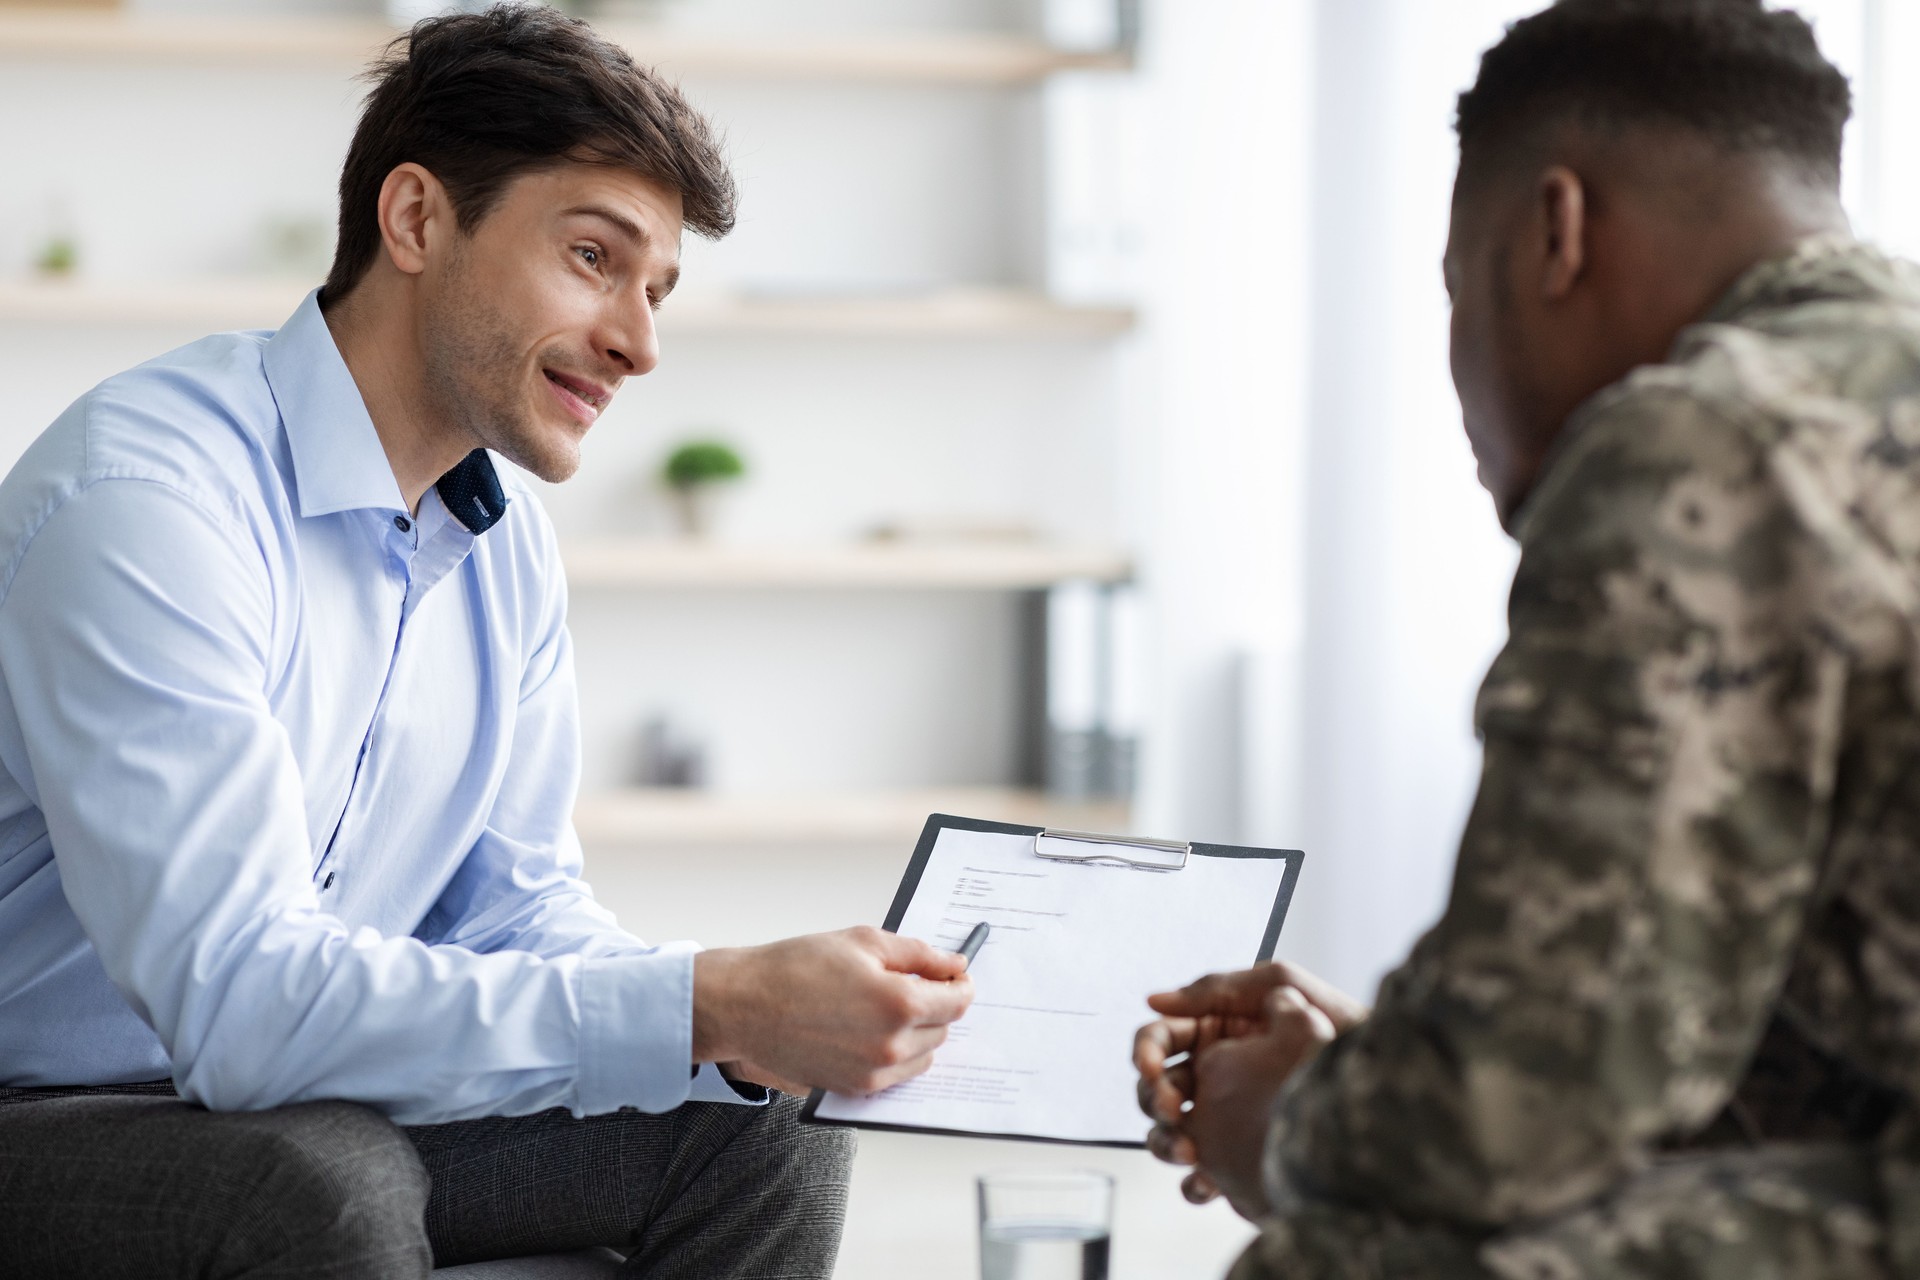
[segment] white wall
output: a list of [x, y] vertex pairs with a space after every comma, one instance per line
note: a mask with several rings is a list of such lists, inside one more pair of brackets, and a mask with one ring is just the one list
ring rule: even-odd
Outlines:
[[[1241, 667], [1251, 652], [1284, 664], [1298, 655], [1309, 288], [1307, 204], [1313, 8], [1300, 0], [1214, 0], [1203, 6], [1165, 0], [1147, 9], [1137, 158], [1146, 175], [1151, 379], [1137, 399], [1127, 501], [1139, 530], [1148, 607], [1152, 680], [1138, 824], [1142, 829], [1217, 841], [1262, 836], [1286, 843], [1299, 839], [1283, 827], [1251, 833], [1243, 820]], [[1261, 778], [1256, 787], [1286, 787], [1279, 778]]]
[[[1473, 77], [1478, 53], [1523, 6], [1482, 1], [1435, 6], [1415, 0], [1326, 0], [1310, 6], [1269, 5], [1224, 33], [1191, 22], [1196, 82], [1209, 78], [1261, 104], [1217, 113], [1238, 122], [1205, 156], [1216, 185], [1265, 183], [1266, 203], [1230, 213], [1217, 241], [1191, 248], [1210, 289], [1240, 302], [1157, 311], [1171, 384], [1185, 360], [1200, 391], [1193, 407], [1171, 396], [1163, 427], [1178, 438], [1196, 419], [1222, 425], [1210, 445], [1247, 463], [1231, 481], [1197, 476], [1170, 502], [1179, 526], [1154, 542], [1163, 577], [1187, 575], [1194, 591], [1176, 607], [1162, 600], [1161, 628], [1182, 628], [1189, 661], [1163, 663], [1161, 750], [1177, 752], [1203, 737], [1227, 746], [1155, 780], [1176, 795], [1181, 822], [1201, 830], [1232, 816], [1246, 836], [1300, 846], [1309, 854], [1281, 952], [1365, 993], [1438, 909], [1479, 757], [1468, 720], [1472, 691], [1502, 634], [1501, 605], [1512, 556], [1474, 479], [1445, 365], [1446, 310], [1439, 272], [1453, 167], [1451, 97]], [[1208, 547], [1206, 533], [1241, 522], [1229, 555]], [[1269, 74], [1251, 90], [1229, 69], [1263, 63]]]

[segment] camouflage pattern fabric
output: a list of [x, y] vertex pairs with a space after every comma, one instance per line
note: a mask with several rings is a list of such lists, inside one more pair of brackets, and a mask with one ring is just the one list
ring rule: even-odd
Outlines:
[[1486, 759], [1445, 916], [1383, 985], [1375, 1012], [1287, 1085], [1276, 1105], [1265, 1173], [1275, 1214], [1235, 1277], [1403, 1276], [1920, 1277], [1920, 1130], [1906, 1102], [1920, 1091], [1920, 274], [1846, 238], [1821, 237], [1749, 272], [1707, 318], [1682, 333], [1668, 364], [1640, 369], [1578, 410], [1515, 524], [1522, 555], [1509, 602], [1510, 641], [1488, 674], [1475, 711]]
[[1663, 1159], [1596, 1204], [1540, 1222], [1523, 1224], [1488, 1239], [1316, 1203], [1274, 1223], [1235, 1269], [1231, 1280], [1284, 1276], [1312, 1280], [1586, 1280], [1619, 1277], [1643, 1280], [1883, 1280], [1888, 1274], [1871, 1157], [1853, 1146], [1824, 1145]]

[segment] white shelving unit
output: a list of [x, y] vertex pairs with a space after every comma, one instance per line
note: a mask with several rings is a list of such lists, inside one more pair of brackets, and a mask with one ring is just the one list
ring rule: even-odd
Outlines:
[[[671, 300], [661, 312], [660, 327], [665, 334], [813, 337], [1038, 337], [1098, 338], [1124, 335], [1136, 322], [1130, 307], [1063, 306], [1029, 290], [972, 288], [890, 296], [762, 299], [714, 297]], [[83, 278], [0, 282], [0, 323], [95, 325], [196, 325], [216, 329], [278, 326], [312, 286], [310, 282], [242, 277], [123, 282], [97, 281]]]
[[[1128, 583], [1134, 566], [1125, 551], [1068, 535], [1056, 541], [692, 543], [593, 536], [571, 529], [562, 545], [578, 615], [604, 619], [575, 625], [581, 653], [607, 645], [635, 615], [621, 595], [670, 593], [674, 610], [707, 608], [698, 599], [767, 597], [749, 610], [770, 637], [816, 606], [797, 602], [809, 593], [855, 592], [861, 597], [1031, 594], [1067, 582]], [[1067, 343], [1083, 353], [1130, 335], [1138, 323], [1130, 306], [1064, 305], [1031, 288], [1000, 284], [955, 284], [875, 293], [837, 292], [829, 275], [823, 290], [758, 294], [682, 293], [660, 315], [661, 336], [738, 340], [759, 359], [887, 362], [886, 350], [925, 364], [941, 342], [989, 340], [994, 360], [1016, 359], [1026, 343]], [[765, 84], [804, 85], [810, 104], [845, 90], [895, 94], [960, 90], [952, 99], [986, 111], [998, 92], [1033, 93], [1059, 72], [1128, 70], [1130, 53], [1063, 51], [1028, 36], [961, 31], [767, 36], [756, 27], [731, 34], [603, 21], [598, 26], [645, 64], [738, 89], [750, 105]], [[753, 786], [738, 791], [682, 792], [600, 787], [579, 805], [580, 832], [589, 845], [621, 850], [805, 842], [895, 842], [911, 836], [934, 809], [1021, 821], [1118, 829], [1127, 826], [1126, 805], [1063, 804], [1018, 786], [826, 786], [813, 791]], [[126, 77], [187, 77], [200, 86], [268, 70], [311, 84], [344, 79], [399, 33], [385, 23], [351, 16], [274, 16], [0, 9], [0, 67], [57, 68], [105, 86]], [[0, 278], [0, 324], [19, 334], [57, 335], [84, 329], [133, 348], [148, 330], [180, 333], [278, 326], [312, 283], [244, 274], [121, 277], [83, 272], [73, 279]], [[598, 706], [610, 723], [634, 712]], [[960, 607], [1014, 617], [995, 604]], [[884, 643], [910, 645], [910, 628]], [[946, 608], [930, 601], [897, 610]]]
[[[1062, 51], [1019, 37], [969, 33], [926, 35], [759, 39], [652, 28], [630, 23], [596, 24], [638, 60], [676, 73], [763, 79], [847, 80], [885, 83], [1003, 85], [1034, 84], [1062, 70], [1125, 70], [1131, 61], [1121, 53]], [[0, 12], [0, 58], [161, 63], [191, 66], [340, 65], [350, 68], [363, 63], [400, 33], [383, 22], [345, 18], [219, 18], [27, 9]]]

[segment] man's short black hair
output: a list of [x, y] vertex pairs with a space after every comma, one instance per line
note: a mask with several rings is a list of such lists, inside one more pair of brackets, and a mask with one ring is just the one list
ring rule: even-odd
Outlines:
[[1605, 131], [1647, 124], [1692, 129], [1731, 153], [1771, 153], [1800, 165], [1812, 176], [1838, 183], [1843, 129], [1852, 109], [1848, 81], [1821, 53], [1808, 22], [1792, 11], [1769, 11], [1760, 0], [1563, 0], [1510, 26], [1504, 38], [1484, 54], [1477, 82], [1459, 98], [1457, 120], [1463, 175], [1514, 159], [1547, 130], [1571, 123]]
[[419, 21], [366, 74], [373, 83], [340, 178], [339, 233], [335, 257], [322, 297], [330, 305], [344, 298], [374, 262], [382, 242], [376, 216], [379, 192], [389, 172], [404, 162], [419, 163], [446, 188], [461, 230], [471, 233], [513, 178], [573, 160], [626, 168], [681, 194], [684, 226], [709, 237], [725, 236], [735, 221], [736, 187], [713, 131], [674, 88], [581, 22], [544, 5], [503, 3], [476, 14], [458, 14]]

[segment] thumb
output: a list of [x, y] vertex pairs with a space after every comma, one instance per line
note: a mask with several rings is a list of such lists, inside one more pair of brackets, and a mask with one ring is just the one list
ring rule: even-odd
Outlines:
[[878, 948], [880, 960], [891, 971], [919, 976], [933, 981], [950, 981], [966, 973], [967, 961], [957, 953], [934, 947], [920, 940], [883, 932]]

